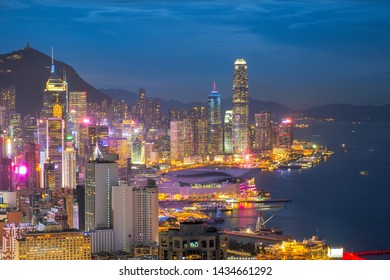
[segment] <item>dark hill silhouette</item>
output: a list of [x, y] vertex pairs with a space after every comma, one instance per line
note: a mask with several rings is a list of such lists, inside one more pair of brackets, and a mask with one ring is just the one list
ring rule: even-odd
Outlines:
[[[17, 51], [0, 55], [0, 88], [8, 87], [12, 85], [16, 87], [16, 111], [24, 115], [28, 113], [35, 115], [36, 112], [40, 111], [43, 105], [43, 93], [46, 82], [50, 74], [51, 57], [41, 52], [30, 47], [26, 47]], [[58, 76], [62, 78], [65, 70], [69, 91], [87, 91], [87, 102], [100, 102], [104, 99], [111, 100], [111, 98], [103, 93], [97, 90], [92, 86], [83, 80], [74, 69], [73, 67], [60, 61], [55, 60], [56, 72]]]

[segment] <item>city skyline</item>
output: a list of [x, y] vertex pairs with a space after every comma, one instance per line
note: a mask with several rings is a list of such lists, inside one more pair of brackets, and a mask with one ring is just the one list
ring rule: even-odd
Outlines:
[[228, 1], [218, 2], [201, 2], [187, 1], [180, 3], [173, 1], [154, 2], [120, 1], [84, 1], [80, 3], [69, 1], [58, 1], [54, 3], [42, 0], [22, 1], [1, 1], [0, 19], [4, 23], [0, 29], [6, 40], [0, 48], [0, 53], [6, 53], [23, 47], [28, 40], [32, 47], [49, 54], [53, 45], [56, 59], [71, 64], [84, 79], [96, 88], [122, 88], [135, 92], [144, 87], [150, 96], [168, 100], [172, 98], [184, 102], [198, 101], [200, 94], [204, 94], [204, 101], [214, 79], [223, 98], [230, 97], [232, 93], [231, 84], [232, 79], [231, 62], [242, 56], [249, 64], [249, 97], [264, 101], [273, 101], [295, 109], [300, 109], [334, 103], [345, 103], [357, 105], [380, 105], [389, 104], [389, 48], [390, 42], [388, 38], [390, 4], [380, 1], [321, 1], [314, 4], [308, 1], [272, 1], [236, 3]]

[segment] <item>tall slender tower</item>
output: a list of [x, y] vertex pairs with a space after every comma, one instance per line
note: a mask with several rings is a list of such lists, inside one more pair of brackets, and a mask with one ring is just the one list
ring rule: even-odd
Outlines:
[[223, 131], [221, 123], [221, 95], [216, 89], [216, 84], [214, 81], [214, 88], [208, 96], [208, 125], [209, 123], [208, 130], [208, 139], [209, 147], [208, 151], [212, 154], [223, 154], [223, 143], [222, 139]]
[[44, 117], [47, 118], [53, 117], [53, 108], [56, 103], [60, 104], [63, 111], [61, 115], [65, 117], [67, 114], [67, 106], [68, 108], [67, 99], [67, 83], [57, 76], [56, 71], [55, 72], [54, 57], [52, 53], [52, 58], [51, 73], [46, 83], [46, 89], [45, 87], [43, 98], [44, 96]]
[[233, 88], [233, 119], [232, 138], [233, 154], [237, 155], [241, 155], [245, 154], [248, 150], [248, 116], [249, 112], [248, 107], [248, 70], [246, 61], [243, 59], [237, 59], [234, 65]]

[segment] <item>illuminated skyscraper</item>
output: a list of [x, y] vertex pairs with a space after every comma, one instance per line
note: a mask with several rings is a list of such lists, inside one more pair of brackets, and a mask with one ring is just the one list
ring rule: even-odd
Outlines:
[[25, 152], [24, 154], [27, 167], [27, 176], [26, 187], [30, 190], [35, 190], [37, 189], [39, 185], [39, 181], [38, 179], [39, 177], [37, 173], [37, 168], [39, 161], [38, 162], [39, 157], [37, 144], [36, 144], [32, 142], [28, 142], [25, 146]]
[[221, 123], [222, 122], [221, 117], [221, 95], [216, 89], [216, 85], [214, 81], [214, 87], [213, 91], [209, 93], [208, 100], [208, 139], [209, 147], [208, 152], [211, 154], [223, 154], [223, 141], [222, 134], [223, 136], [223, 131]]
[[45, 191], [51, 191], [55, 189], [56, 185], [55, 171], [55, 167], [52, 161], [51, 161], [49, 157], [45, 163], [44, 162], [43, 177], [43, 187]]
[[52, 60], [51, 73], [46, 83], [46, 87], [44, 91], [43, 99], [44, 105], [44, 117], [47, 118], [53, 117], [53, 106], [57, 103], [62, 106], [62, 116], [66, 116], [68, 107], [67, 100], [67, 83], [57, 76], [55, 70], [54, 59], [52, 55]]
[[232, 138], [233, 154], [240, 155], [245, 154], [248, 150], [248, 107], [248, 70], [246, 61], [243, 59], [237, 59], [234, 65], [233, 88], [233, 123]]
[[14, 86], [13, 86], [6, 88], [2, 88], [0, 91], [0, 106], [3, 106], [5, 109], [5, 119], [4, 123], [7, 128], [10, 124], [10, 120], [11, 114], [15, 112], [15, 108], [16, 90]]
[[184, 121], [181, 121], [175, 120], [170, 122], [170, 148], [171, 160], [172, 162], [179, 161], [183, 161], [184, 159]]
[[266, 112], [263, 112], [259, 114], [255, 114], [255, 152], [258, 153], [263, 153], [272, 150], [272, 128], [271, 117], [270, 113]]
[[138, 139], [136, 139], [132, 144], [132, 151], [131, 155], [132, 163], [135, 164], [145, 164], [145, 142]]
[[46, 120], [46, 133], [47, 137], [46, 148], [46, 156], [50, 158], [54, 165], [55, 171], [55, 187], [59, 188], [63, 187], [64, 179], [64, 173], [62, 168], [64, 159], [63, 160], [64, 141], [64, 137], [65, 121], [60, 118], [50, 118]]
[[63, 154], [63, 174], [64, 182], [63, 187], [69, 189], [75, 189], [76, 187], [76, 168], [77, 170], [76, 161], [76, 150], [75, 150], [71, 141], [67, 141]]
[[233, 111], [231, 110], [226, 110], [224, 120], [224, 153], [227, 154], [232, 154], [232, 121]]
[[292, 120], [288, 118], [284, 118], [286, 119], [282, 119], [281, 123], [279, 125], [278, 130], [277, 141], [278, 147], [290, 149], [293, 142], [293, 129]]
[[87, 105], [87, 94], [88, 93], [79, 91], [75, 92], [76, 91], [73, 91], [69, 92], [69, 112], [71, 116], [72, 120], [73, 123], [77, 124], [81, 124], [86, 116], [87, 115], [86, 111]]

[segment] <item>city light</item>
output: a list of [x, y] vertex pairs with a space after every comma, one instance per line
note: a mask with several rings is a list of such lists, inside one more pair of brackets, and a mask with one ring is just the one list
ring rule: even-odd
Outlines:
[[26, 175], [27, 173], [27, 167], [23, 165], [22, 164], [19, 168], [19, 174], [22, 175]]

